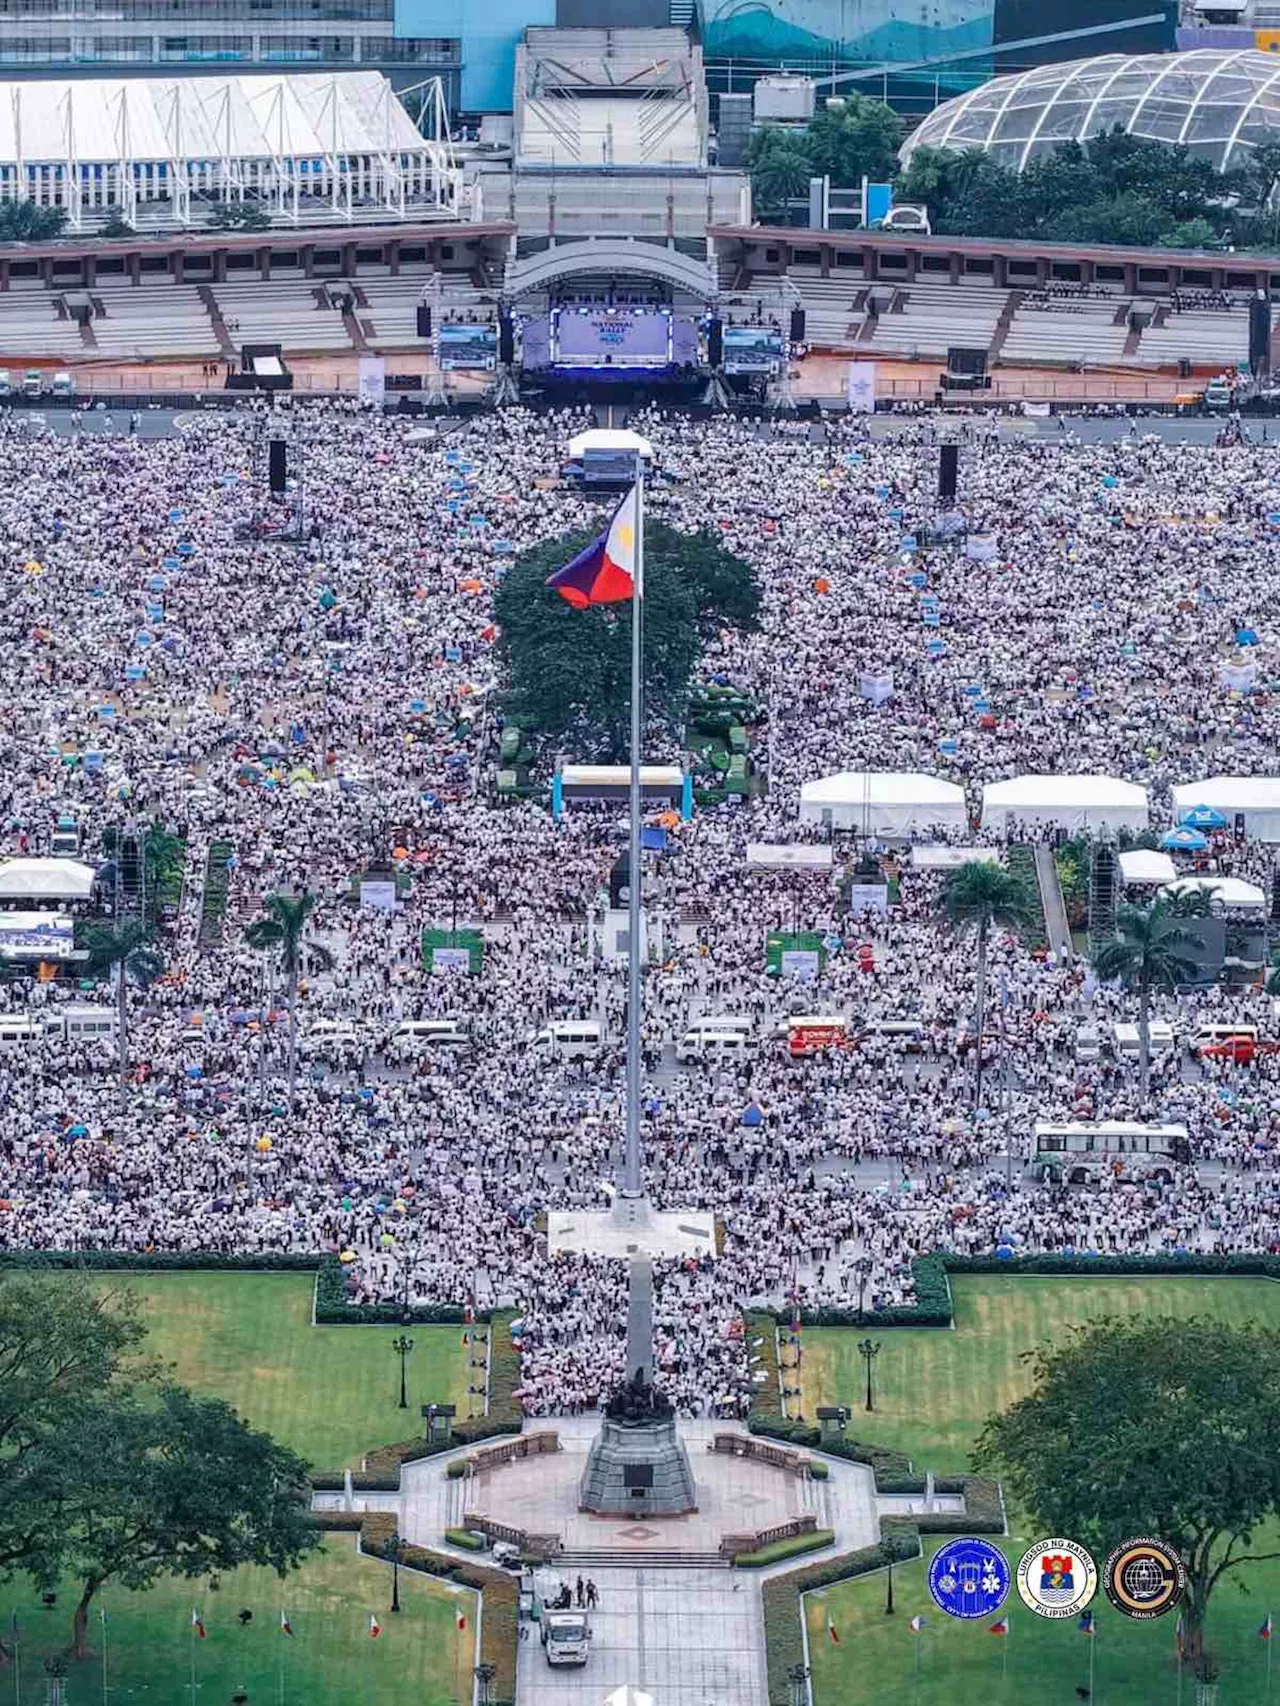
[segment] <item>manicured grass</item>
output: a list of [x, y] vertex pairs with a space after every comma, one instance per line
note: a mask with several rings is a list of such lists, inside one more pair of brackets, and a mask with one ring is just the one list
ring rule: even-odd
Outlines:
[[311, 1326], [313, 1277], [308, 1274], [179, 1273], [113, 1274], [106, 1284], [138, 1294], [149, 1333], [143, 1351], [173, 1365], [176, 1379], [202, 1393], [226, 1399], [254, 1426], [264, 1429], [324, 1471], [356, 1465], [364, 1452], [421, 1432], [420, 1406], [426, 1402], [455, 1402], [459, 1419], [469, 1415], [467, 1388], [472, 1382], [460, 1327], [411, 1327], [414, 1348], [408, 1359], [407, 1410], [399, 1410], [399, 1360], [391, 1346], [400, 1329], [395, 1326]]
[[[416, 1706], [460, 1706], [471, 1701], [476, 1595], [406, 1571], [400, 1574], [401, 1613], [390, 1614], [391, 1568], [356, 1554], [354, 1537], [329, 1535], [324, 1550], [283, 1583], [268, 1569], [248, 1568], [224, 1574], [215, 1593], [206, 1583], [167, 1579], [145, 1594], [106, 1587], [99, 1599], [107, 1614], [107, 1701], [190, 1706], [193, 1654], [196, 1706], [220, 1706], [243, 1688], [253, 1706], [376, 1706], [377, 1701], [413, 1700]], [[21, 1699], [39, 1703], [45, 1699], [43, 1662], [67, 1651], [76, 1592], [66, 1583], [54, 1608], [45, 1610], [24, 1583], [0, 1590], [5, 1636], [11, 1607], [19, 1612]], [[65, 1697], [79, 1706], [96, 1706], [102, 1699], [103, 1630], [96, 1607], [90, 1613], [90, 1658], [70, 1669]], [[192, 1636], [192, 1608], [198, 1608], [207, 1632], [204, 1641]], [[376, 1612], [382, 1632], [376, 1640], [369, 1636], [369, 1613]], [[0, 1669], [0, 1689], [13, 1690], [13, 1670]], [[278, 1627], [283, 1608], [294, 1631], [290, 1639]], [[252, 1622], [242, 1628], [237, 1617], [242, 1607], [253, 1611]], [[455, 1627], [459, 1605], [468, 1621], [464, 1632]]]
[[[850, 1434], [909, 1452], [919, 1469], [951, 1474], [968, 1468], [968, 1452], [986, 1416], [1008, 1405], [1031, 1385], [1023, 1353], [1089, 1319], [1108, 1314], [1204, 1315], [1237, 1325], [1250, 1320], [1280, 1326], [1280, 1287], [1265, 1281], [1194, 1278], [1077, 1279], [1056, 1277], [952, 1276], [956, 1328], [869, 1331], [882, 1347], [875, 1361], [875, 1412], [863, 1410], [865, 1367], [856, 1349], [862, 1330], [804, 1330], [804, 1412], [811, 1417], [817, 1403], [848, 1402], [854, 1409]], [[1014, 1589], [1004, 1608], [1012, 1629], [1006, 1641], [988, 1634], [988, 1620], [964, 1623], [938, 1612], [927, 1591], [926, 1563], [944, 1540], [926, 1537], [926, 1559], [894, 1570], [896, 1616], [884, 1616], [884, 1575], [837, 1584], [805, 1600], [816, 1706], [950, 1706], [969, 1701], [1016, 1706], [1045, 1696], [1071, 1701], [1088, 1685], [1089, 1643], [1072, 1621], [1048, 1622], [1025, 1610]], [[1280, 1618], [1280, 1563], [1265, 1563], [1225, 1578], [1209, 1603], [1208, 1643], [1221, 1668], [1217, 1706], [1263, 1706], [1268, 1645], [1256, 1633], [1269, 1608]], [[1175, 1615], [1148, 1625], [1118, 1617], [1100, 1591], [1093, 1604], [1097, 1625], [1092, 1706], [1176, 1706]], [[1041, 1537], [1015, 1516], [1016, 1536], [996, 1541], [1015, 1568], [1023, 1551]], [[1272, 1525], [1254, 1535], [1254, 1551], [1280, 1550], [1280, 1531]], [[1194, 1679], [1187, 1672], [1182, 1683], [1185, 1706], [1194, 1701]], [[928, 1619], [919, 1638], [907, 1626], [917, 1611]], [[1276, 1701], [1280, 1703], [1280, 1660], [1273, 1656]], [[828, 1613], [840, 1633], [837, 1645], [826, 1635]]]
[[[1179, 1316], [1204, 1315], [1236, 1325], [1251, 1319], [1280, 1328], [1280, 1286], [1263, 1280], [1203, 1278], [1110, 1278], [1097, 1280], [1057, 1276], [952, 1276], [956, 1328], [868, 1330], [804, 1328], [803, 1337], [803, 1414], [812, 1420], [818, 1404], [844, 1403], [853, 1407], [849, 1435], [906, 1451], [921, 1470], [955, 1474], [968, 1468], [968, 1450], [987, 1416], [1002, 1409], [1029, 1388], [1030, 1380], [1023, 1353], [1091, 1318], [1110, 1314], [1127, 1317], [1144, 1312]], [[865, 1368], [856, 1344], [868, 1334], [882, 1345], [874, 1364], [874, 1413], [865, 1413]]]
[[[1018, 1706], [1046, 1699], [1075, 1703], [1077, 1688], [1089, 1688], [1089, 1638], [1079, 1632], [1075, 1618], [1051, 1623], [1024, 1608], [1014, 1586], [1003, 1609], [1011, 1628], [1004, 1639], [989, 1634], [990, 1618], [965, 1623], [940, 1613], [929, 1596], [924, 1559], [894, 1567], [895, 1616], [884, 1616], [885, 1576], [881, 1574], [835, 1585], [807, 1597], [805, 1607], [816, 1706]], [[1092, 1706], [1176, 1706], [1175, 1615], [1144, 1625], [1115, 1614], [1100, 1588], [1092, 1606], [1096, 1621]], [[1209, 1641], [1221, 1669], [1217, 1706], [1265, 1706], [1266, 1643], [1256, 1635], [1269, 1604], [1280, 1604], [1280, 1571], [1265, 1563], [1245, 1576], [1254, 1591], [1244, 1599], [1229, 1582], [1210, 1601]], [[1023, 1552], [1043, 1535], [996, 1540], [1015, 1568]], [[1188, 1669], [1182, 1683], [1183, 1706], [1193, 1706], [1196, 1682]], [[918, 1612], [927, 1620], [919, 1636], [911, 1634], [908, 1620]], [[1274, 1691], [1280, 1699], [1280, 1663], [1273, 1654]], [[827, 1633], [828, 1613], [837, 1630], [840, 1643], [832, 1644]], [[928, 1539], [925, 1556], [930, 1559], [944, 1540]], [[920, 1676], [915, 1680], [916, 1642], [919, 1646]]]

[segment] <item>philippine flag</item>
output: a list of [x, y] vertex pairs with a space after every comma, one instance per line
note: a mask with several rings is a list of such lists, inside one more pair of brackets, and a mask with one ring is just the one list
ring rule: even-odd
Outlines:
[[201, 1639], [206, 1638], [206, 1630], [198, 1610], [193, 1607], [191, 1621], [191, 1626], [196, 1636]]
[[914, 1633], [920, 1633], [925, 1623], [925, 1619], [922, 1615], [918, 1614], [911, 1618], [909, 1625], [910, 1630]]
[[1267, 1640], [1271, 1639], [1273, 1631], [1273, 1622], [1271, 1614], [1269, 1612], [1258, 1630], [1258, 1636], [1263, 1639]]
[[381, 1627], [377, 1620], [376, 1615], [370, 1613], [370, 1619], [369, 1634], [370, 1638], [377, 1638], [381, 1633]]
[[630, 601], [635, 591], [635, 565], [637, 493], [634, 485], [622, 500], [607, 530], [568, 564], [548, 577], [546, 585], [555, 589], [569, 603], [580, 610], [597, 605]]
[[989, 1627], [988, 1632], [994, 1636], [1007, 1636], [1009, 1630], [1009, 1626], [1007, 1617], [1001, 1617]]

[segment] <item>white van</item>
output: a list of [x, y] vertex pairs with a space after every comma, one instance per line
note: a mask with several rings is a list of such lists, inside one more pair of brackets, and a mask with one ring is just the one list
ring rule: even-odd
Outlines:
[[908, 1052], [921, 1052], [925, 1045], [926, 1030], [923, 1021], [916, 1019], [874, 1019], [866, 1021], [862, 1034], [869, 1039], [879, 1039], [895, 1044]]
[[465, 1045], [471, 1040], [469, 1022], [462, 1018], [447, 1018], [405, 1020], [396, 1024], [386, 1039], [386, 1051], [398, 1055], [413, 1054], [434, 1046]]
[[1100, 1030], [1094, 1025], [1087, 1025], [1077, 1028], [1074, 1044], [1074, 1059], [1080, 1063], [1097, 1063], [1102, 1057], [1102, 1044]]
[[688, 1030], [677, 1046], [676, 1055], [678, 1063], [687, 1064], [702, 1060], [745, 1055], [752, 1047], [751, 1033], [736, 1029], [721, 1029], [709, 1022]]
[[530, 1038], [531, 1047], [542, 1053], [568, 1059], [585, 1059], [599, 1054], [605, 1043], [603, 1027], [599, 1021], [577, 1019], [552, 1022]]
[[[1175, 1047], [1175, 1037], [1173, 1027], [1168, 1021], [1151, 1020], [1148, 1027], [1150, 1053], [1154, 1057], [1171, 1053]], [[1137, 1059], [1140, 1051], [1138, 1024], [1116, 1023], [1114, 1027], [1114, 1044], [1117, 1055], [1123, 1058]]]
[[299, 1052], [304, 1058], [327, 1059], [331, 1060], [350, 1051], [358, 1051], [362, 1045], [361, 1038], [349, 1022], [329, 1019], [319, 1019], [311, 1024], [300, 1041]]
[[1208, 1048], [1227, 1043], [1239, 1042], [1256, 1051], [1259, 1040], [1259, 1031], [1257, 1026], [1245, 1023], [1205, 1023], [1198, 1026], [1195, 1033], [1188, 1041], [1189, 1052], [1199, 1057]]
[[72, 1044], [100, 1041], [114, 1041], [118, 1031], [118, 1014], [114, 1007], [86, 1004], [66, 1004], [47, 1009], [40, 1015], [47, 1035]]
[[0, 1015], [0, 1051], [15, 1052], [27, 1051], [38, 1048], [45, 1040], [47, 1034], [44, 1023], [25, 1014]]

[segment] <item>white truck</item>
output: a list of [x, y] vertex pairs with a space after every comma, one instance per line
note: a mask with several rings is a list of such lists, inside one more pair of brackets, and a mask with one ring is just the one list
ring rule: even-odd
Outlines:
[[562, 1610], [544, 1610], [540, 1621], [541, 1637], [548, 1664], [552, 1667], [579, 1667], [587, 1664], [590, 1648], [591, 1633], [587, 1610], [570, 1608]]

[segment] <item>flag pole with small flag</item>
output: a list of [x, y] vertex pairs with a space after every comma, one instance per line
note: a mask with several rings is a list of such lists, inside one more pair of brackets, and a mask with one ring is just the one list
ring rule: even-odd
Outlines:
[[467, 1619], [461, 1605], [455, 1606], [455, 1623], [456, 1629], [460, 1632], [465, 1631], [467, 1624]]
[[1007, 1678], [1007, 1664], [1009, 1623], [1007, 1615], [1002, 1615], [988, 1627], [989, 1634], [1000, 1639], [1001, 1653], [1001, 1672], [1002, 1682]]
[[1273, 1619], [1269, 1610], [1258, 1630], [1258, 1636], [1266, 1644], [1266, 1671], [1265, 1698], [1269, 1701], [1271, 1696]]
[[1089, 1695], [1091, 1699], [1093, 1694], [1096, 1641], [1096, 1627], [1094, 1613], [1090, 1608], [1081, 1613], [1078, 1622], [1079, 1631], [1089, 1638], [1089, 1660], [1088, 1681]]
[[826, 1616], [826, 1628], [829, 1639], [834, 1644], [839, 1644], [840, 1638], [838, 1630], [833, 1621], [829, 1609]]
[[196, 1664], [197, 1640], [206, 1639], [206, 1630], [198, 1609], [193, 1607], [191, 1616], [190, 1629], [190, 1676], [191, 1706], [195, 1706], [197, 1689]]
[[368, 1631], [370, 1638], [375, 1639], [381, 1634], [381, 1627], [377, 1619], [375, 1614], [371, 1613], [369, 1620], [369, 1629]]
[[105, 1607], [99, 1606], [99, 1612], [102, 1647], [102, 1706], [107, 1706], [108, 1696], [108, 1617]]
[[16, 1609], [11, 1609], [10, 1630], [14, 1667], [14, 1706], [21, 1706], [21, 1667], [19, 1618]]
[[918, 1613], [909, 1620], [909, 1629], [917, 1638], [914, 1644], [914, 1692], [918, 1696], [921, 1665], [921, 1643], [919, 1637], [926, 1623], [925, 1617]]
[[289, 1637], [293, 1637], [293, 1631], [288, 1617], [283, 1607], [280, 1612], [280, 1619], [279, 1626], [282, 1634]]

